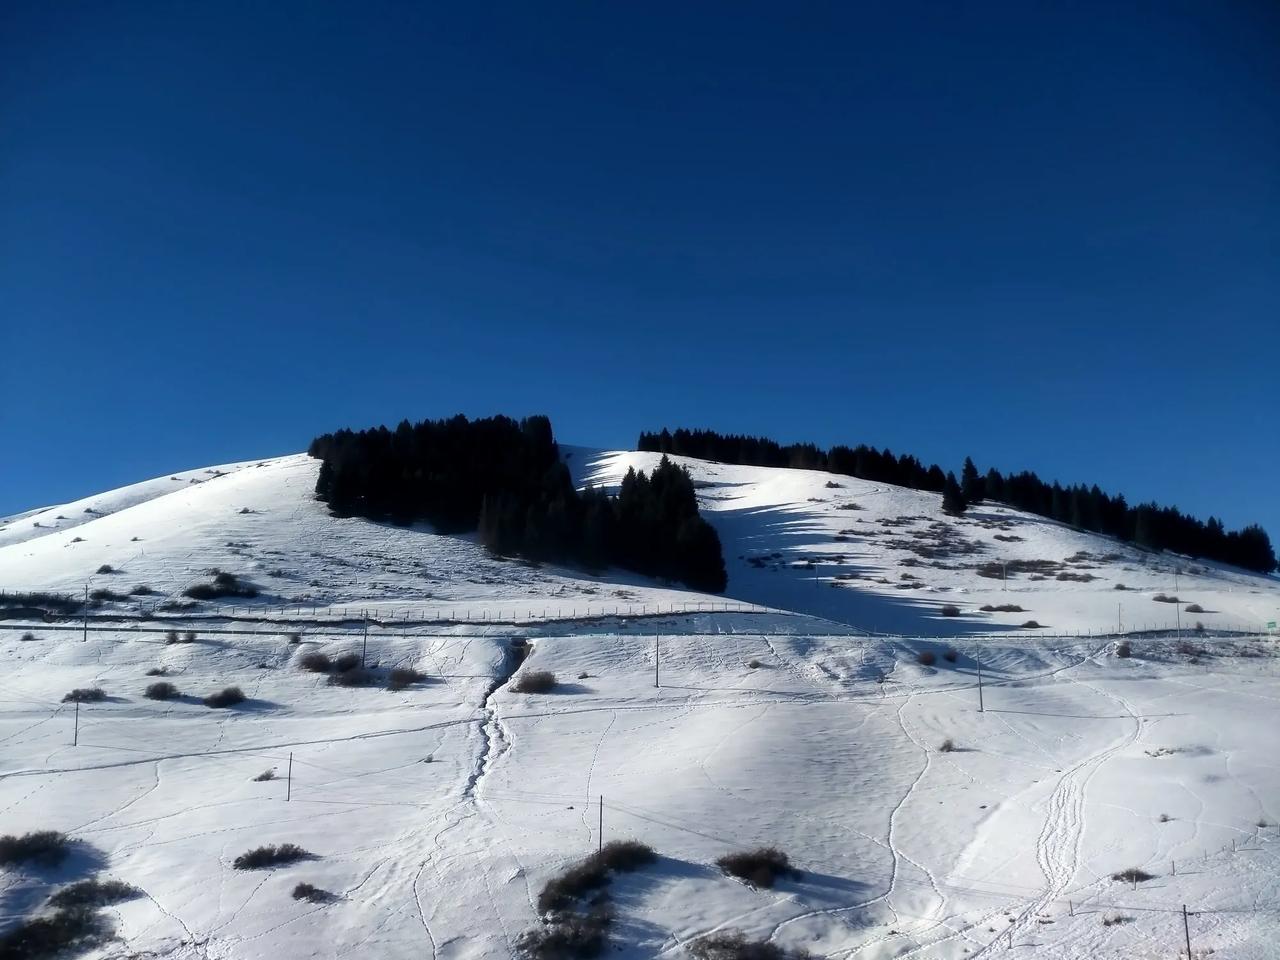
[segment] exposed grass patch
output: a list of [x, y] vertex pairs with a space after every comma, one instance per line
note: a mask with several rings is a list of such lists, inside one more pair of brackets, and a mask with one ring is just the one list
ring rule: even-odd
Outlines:
[[20, 836], [14, 835], [7, 835], [0, 837], [0, 866], [8, 866], [26, 862], [33, 862], [41, 866], [54, 867], [61, 863], [69, 851], [70, 839], [63, 833], [49, 830], [30, 832]]
[[162, 681], [148, 685], [143, 695], [148, 699], [164, 701], [173, 699], [180, 695], [178, 689], [173, 683]]
[[523, 671], [516, 678], [512, 685], [513, 692], [522, 693], [548, 693], [555, 689], [557, 682], [554, 673], [547, 671]]
[[292, 843], [285, 843], [278, 845], [266, 845], [246, 852], [237, 857], [233, 863], [234, 869], [243, 870], [264, 869], [288, 864], [300, 861], [318, 859], [314, 854]]
[[204, 705], [213, 708], [224, 708], [240, 704], [246, 700], [246, 696], [238, 686], [229, 686], [220, 691], [208, 695], [203, 698]]
[[104, 690], [98, 687], [90, 688], [76, 688], [69, 692], [62, 698], [62, 702], [100, 702], [106, 700], [107, 696]]
[[725, 873], [746, 881], [756, 887], [771, 888], [779, 877], [797, 876], [799, 872], [792, 868], [788, 856], [780, 850], [770, 847], [761, 847], [753, 850], [728, 854], [717, 859], [716, 863]]
[[60, 889], [49, 899], [49, 905], [59, 909], [99, 907], [122, 902], [142, 896], [144, 891], [129, 884], [115, 880], [99, 880], [94, 877], [71, 884]]

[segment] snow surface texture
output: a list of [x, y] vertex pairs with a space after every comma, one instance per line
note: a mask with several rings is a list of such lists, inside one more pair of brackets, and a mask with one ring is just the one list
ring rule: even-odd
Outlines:
[[[1280, 937], [1280, 772], [1273, 755], [1280, 681], [1273, 641], [1255, 634], [1277, 607], [1276, 581], [1139, 551], [998, 507], [944, 519], [933, 496], [826, 474], [688, 462], [724, 542], [736, 612], [651, 615], [672, 605], [722, 602], [617, 573], [601, 577], [492, 559], [468, 540], [329, 516], [311, 498], [316, 462], [293, 457], [190, 472], [0, 522], [0, 586], [12, 590], [154, 589], [157, 594], [103, 605], [89, 624], [0, 622], [0, 833], [58, 828], [77, 840], [75, 855], [55, 871], [22, 865], [0, 873], [0, 925], [8, 926], [38, 907], [55, 885], [93, 871], [137, 885], [146, 895], [108, 909], [119, 939], [96, 952], [113, 958], [510, 957], [516, 936], [539, 922], [533, 902], [545, 881], [596, 846], [602, 795], [605, 839], [640, 838], [660, 853], [657, 864], [614, 880], [613, 956], [678, 958], [698, 936], [729, 929], [829, 957], [1175, 957], [1183, 944], [1181, 905], [1188, 904], [1195, 956], [1274, 958]], [[181, 622], [123, 620], [137, 604], [176, 598], [217, 567], [263, 588], [232, 617], [186, 614]], [[802, 874], [765, 891], [723, 876], [713, 862], [725, 853], [766, 844], [787, 852]], [[360, 651], [364, 636], [350, 609], [379, 611], [367, 639], [373, 686], [341, 687], [299, 666], [306, 653]], [[1133, 637], [1130, 659], [1114, 655], [1117, 596], [1127, 629], [1174, 626], [1174, 606], [1151, 598], [1173, 593], [1214, 613], [1181, 614], [1184, 637]], [[616, 483], [628, 465], [651, 466], [651, 455], [567, 450], [579, 482]], [[270, 870], [236, 871], [231, 861], [254, 846], [295, 842], [317, 858]], [[507, 682], [517, 637], [532, 645], [521, 671], [552, 670], [560, 682], [551, 694], [517, 694]], [[977, 576], [974, 565], [1013, 559], [1056, 562], [1000, 581]], [[384, 688], [387, 669], [415, 667], [428, 678], [396, 693]], [[154, 702], [141, 694], [159, 668], [182, 696]], [[234, 684], [247, 702], [217, 711], [199, 698]], [[108, 699], [79, 707], [78, 744], [70, 689], [98, 686]], [[290, 898], [302, 881], [333, 893], [328, 903]], [[1135, 886], [1109, 877], [1134, 866], [1155, 876]], [[1255, 636], [1195, 635], [1194, 620]], [[197, 630], [194, 643], [165, 643], [168, 626]], [[979, 606], [1021, 604], [1022, 613], [980, 613]], [[313, 623], [315, 607], [334, 607], [332, 622]], [[536, 621], [516, 627], [483, 622], [497, 617]], [[621, 605], [647, 616], [600, 616]], [[980, 659], [985, 711], [977, 712]]]

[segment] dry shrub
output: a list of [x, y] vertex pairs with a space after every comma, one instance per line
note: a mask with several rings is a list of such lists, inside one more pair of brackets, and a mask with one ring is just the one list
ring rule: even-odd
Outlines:
[[512, 685], [512, 689], [518, 693], [548, 693], [555, 689], [557, 683], [555, 675], [548, 671], [524, 671], [518, 675]]
[[786, 854], [772, 847], [765, 847], [747, 851], [729, 854], [717, 859], [716, 863], [725, 873], [746, 881], [757, 887], [768, 888], [773, 886], [777, 878], [797, 875], [798, 871], [793, 869]]

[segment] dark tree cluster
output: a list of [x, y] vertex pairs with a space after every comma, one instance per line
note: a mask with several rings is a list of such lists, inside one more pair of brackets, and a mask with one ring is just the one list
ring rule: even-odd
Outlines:
[[855, 447], [837, 446], [825, 451], [813, 444], [782, 445], [766, 438], [721, 434], [708, 430], [664, 429], [659, 433], [640, 433], [638, 450], [737, 464], [821, 470], [911, 488], [942, 493], [945, 483], [945, 473], [935, 464], [928, 467], [912, 455], [897, 456], [887, 449], [880, 451], [865, 445]]
[[764, 438], [720, 434], [706, 430], [665, 430], [640, 434], [639, 449], [741, 464], [818, 469], [911, 488], [943, 493], [943, 511], [957, 516], [971, 504], [989, 500], [1154, 550], [1166, 550], [1221, 562], [1265, 574], [1277, 568], [1276, 557], [1267, 533], [1256, 524], [1231, 532], [1214, 516], [1205, 521], [1151, 502], [1130, 507], [1123, 495], [1108, 496], [1095, 485], [1062, 487], [1058, 482], [1048, 483], [1029, 471], [1006, 475], [993, 468], [983, 476], [967, 457], [959, 480], [935, 466], [925, 469], [916, 458], [866, 447], [835, 447], [825, 452], [811, 444], [782, 445]]
[[459, 416], [446, 420], [402, 423], [393, 431], [383, 427], [356, 432], [344, 430], [314, 439], [308, 452], [322, 461], [315, 491], [337, 516], [358, 516], [404, 524], [425, 519], [443, 534], [477, 531], [481, 542], [496, 553], [599, 569], [612, 565], [712, 592], [723, 591], [727, 581], [719, 537], [699, 514], [693, 485], [686, 471], [665, 459], [649, 474], [629, 470], [615, 498], [591, 487], [579, 494], [559, 454], [548, 417], [537, 416], [518, 421], [502, 416], [477, 420]]

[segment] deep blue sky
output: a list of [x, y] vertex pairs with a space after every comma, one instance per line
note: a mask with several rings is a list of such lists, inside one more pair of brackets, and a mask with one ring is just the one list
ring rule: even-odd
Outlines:
[[1273, 2], [744, 4], [6, 3], [0, 6], [0, 515], [181, 469], [302, 449], [318, 431], [453, 414], [548, 412], [565, 442], [631, 446], [639, 429], [689, 424], [815, 441], [883, 444], [958, 469], [962, 457], [1220, 514], [1230, 526], [1257, 519], [1280, 537], [1280, 9]]

